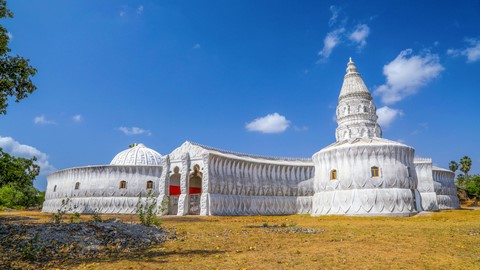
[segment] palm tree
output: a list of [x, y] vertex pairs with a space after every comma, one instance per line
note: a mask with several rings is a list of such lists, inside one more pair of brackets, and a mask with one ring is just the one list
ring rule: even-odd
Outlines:
[[470, 157], [466, 156], [465, 156], [463, 157], [462, 157], [459, 163], [460, 163], [460, 171], [462, 171], [465, 175], [466, 179], [468, 177], [468, 173], [470, 170], [472, 165], [472, 161]]
[[449, 169], [453, 172], [455, 173], [456, 171], [459, 167], [458, 163], [454, 161], [451, 161], [449, 164]]

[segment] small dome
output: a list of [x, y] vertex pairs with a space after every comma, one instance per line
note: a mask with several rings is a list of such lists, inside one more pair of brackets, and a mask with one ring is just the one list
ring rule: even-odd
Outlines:
[[149, 148], [142, 144], [136, 144], [135, 146], [125, 150], [117, 154], [113, 159], [110, 164], [113, 165], [161, 165], [161, 154]]

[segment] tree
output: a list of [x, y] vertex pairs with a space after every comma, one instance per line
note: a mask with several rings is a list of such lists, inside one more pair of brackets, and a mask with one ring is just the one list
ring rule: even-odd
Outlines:
[[42, 197], [38, 190], [34, 189], [33, 182], [40, 171], [40, 167], [34, 163], [37, 159], [34, 157], [30, 159], [12, 156], [5, 152], [0, 147], [0, 206], [11, 207], [9, 208], [20, 207], [25, 207], [37, 205], [42, 203]]
[[466, 189], [469, 194], [474, 195], [475, 195], [475, 200], [472, 206], [477, 206], [478, 204], [478, 199], [480, 196], [480, 175], [474, 175], [467, 178], [469, 179], [466, 182]]
[[457, 162], [453, 161], [452, 160], [449, 164], [449, 169], [453, 172], [455, 173], [458, 169], [459, 166]]
[[462, 157], [459, 163], [460, 163], [460, 171], [462, 171], [465, 175], [466, 179], [468, 177], [468, 173], [470, 170], [472, 165], [472, 161], [469, 156], [466, 156]]
[[[36, 158], [34, 157], [30, 159], [14, 157], [4, 152], [0, 147], [0, 206], [14, 207], [19, 206], [27, 207], [38, 204], [41, 197], [38, 190], [34, 188], [33, 181], [40, 171], [40, 167], [35, 164]], [[10, 55], [11, 49], [8, 47], [10, 39], [8, 31], [0, 23], [0, 114], [6, 114], [8, 105], [9, 98], [14, 97], [16, 102], [18, 102], [26, 97], [37, 89], [30, 78], [36, 74], [37, 70], [29, 64], [29, 60], [17, 55], [15, 56]], [[0, 0], [0, 19], [13, 18], [13, 13], [7, 7], [6, 0]]]
[[[8, 101], [9, 97], [15, 97], [15, 102], [18, 102], [26, 97], [37, 89], [31, 80], [31, 78], [36, 74], [37, 70], [29, 64], [29, 60], [17, 55], [13, 56], [8, 54], [12, 51], [8, 46], [10, 38], [7, 30], [0, 24], [0, 114], [6, 114], [6, 109], [8, 106]], [[13, 18], [13, 13], [7, 8], [5, 0], [0, 0], [0, 19]]]

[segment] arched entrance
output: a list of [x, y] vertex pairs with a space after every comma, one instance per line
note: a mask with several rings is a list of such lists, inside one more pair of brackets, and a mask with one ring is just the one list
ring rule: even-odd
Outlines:
[[174, 167], [173, 173], [170, 177], [169, 196], [169, 201], [168, 214], [171, 215], [176, 215], [178, 211], [178, 203], [179, 197], [181, 193], [180, 183], [181, 175], [179, 172], [180, 170], [178, 166]]
[[189, 179], [189, 190], [188, 188], [189, 196], [189, 208], [188, 213], [191, 215], [199, 215], [200, 213], [200, 199], [202, 191], [202, 179], [203, 175], [200, 171], [200, 167], [198, 164], [194, 165], [194, 170], [192, 174], [190, 174]]

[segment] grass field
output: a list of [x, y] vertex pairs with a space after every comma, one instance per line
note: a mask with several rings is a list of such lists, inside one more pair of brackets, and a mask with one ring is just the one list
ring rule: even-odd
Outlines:
[[[480, 210], [456, 210], [422, 214], [412, 217], [391, 218], [379, 217], [312, 217], [304, 215], [286, 216], [208, 217], [189, 216], [185, 217], [164, 217], [162, 226], [177, 233], [178, 238], [140, 253], [127, 254], [91, 261], [64, 261], [52, 262], [49, 267], [81, 269], [480, 269]], [[50, 214], [35, 212], [0, 212], [1, 222], [46, 222], [50, 220]], [[317, 233], [292, 232], [301, 228], [316, 229]], [[126, 223], [134, 219], [129, 215], [120, 216]], [[90, 216], [82, 216], [82, 220], [89, 220]]]

